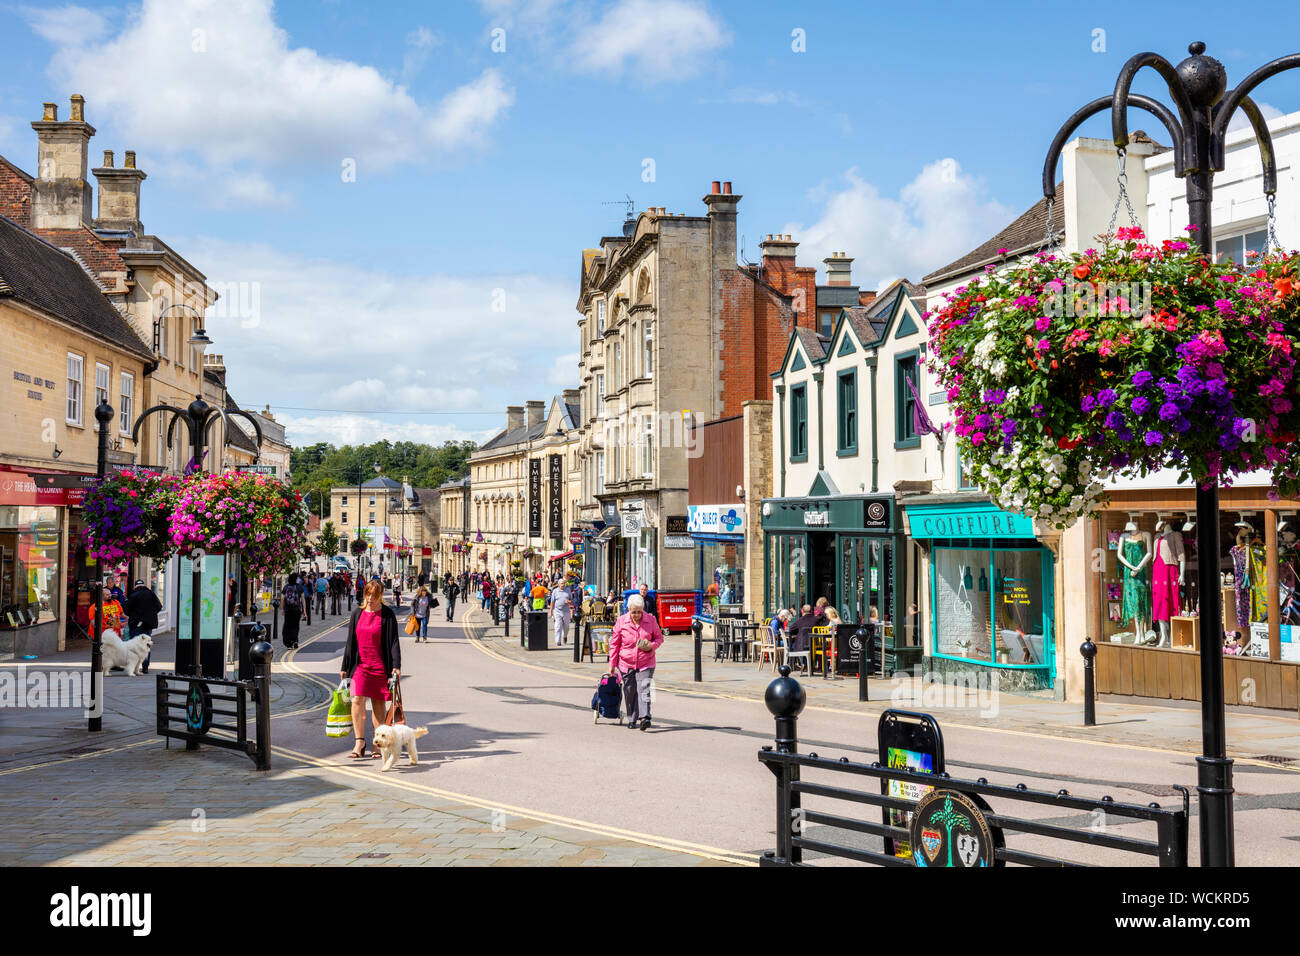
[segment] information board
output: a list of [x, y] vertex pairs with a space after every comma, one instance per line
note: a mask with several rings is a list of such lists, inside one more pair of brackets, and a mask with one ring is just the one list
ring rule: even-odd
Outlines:
[[[942, 736], [937, 720], [929, 715], [887, 708], [881, 715], [878, 724], [878, 753], [888, 767], [909, 769], [928, 774], [941, 773], [945, 771]], [[901, 799], [918, 800], [934, 788], [913, 782], [886, 779], [881, 781], [883, 794]], [[884, 853], [901, 858], [912, 858], [911, 842], [885, 837]], [[910, 825], [911, 813], [885, 807], [882, 811], [884, 824], [905, 829]]]

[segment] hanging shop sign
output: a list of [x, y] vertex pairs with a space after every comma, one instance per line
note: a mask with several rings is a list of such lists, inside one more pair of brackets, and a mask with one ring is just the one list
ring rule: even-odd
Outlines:
[[701, 506], [688, 506], [687, 532], [694, 534], [745, 534], [745, 509], [743, 505], [703, 505]]
[[557, 454], [548, 455], [549, 484], [548, 493], [549, 506], [548, 510], [549, 514], [548, 532], [550, 537], [555, 538], [561, 537], [563, 533], [562, 491], [563, 487], [562, 456]]
[[635, 499], [623, 503], [619, 510], [619, 517], [621, 524], [621, 538], [639, 538], [642, 528], [645, 524], [645, 511], [644, 502], [640, 499]]
[[529, 537], [542, 537], [542, 488], [541, 467], [542, 463], [540, 458], [529, 458]]

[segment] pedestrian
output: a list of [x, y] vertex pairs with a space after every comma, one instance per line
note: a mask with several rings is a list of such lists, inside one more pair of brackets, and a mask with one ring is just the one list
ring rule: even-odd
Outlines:
[[573, 607], [571, 596], [567, 588], [559, 587], [551, 593], [551, 615], [554, 625], [556, 646], [561, 646], [567, 642]]
[[[351, 680], [352, 714], [355, 744], [349, 757], [357, 759], [365, 756], [365, 723], [366, 701], [371, 705], [372, 731], [386, 723], [387, 704], [391, 697], [389, 683], [400, 679], [401, 658], [397, 619], [394, 610], [383, 602], [383, 585], [373, 582], [364, 589], [364, 604], [354, 610], [350, 618], [348, 637], [342, 663], [341, 678]], [[376, 758], [381, 755], [376, 751], [371, 755]]]
[[282, 593], [282, 606], [284, 613], [284, 623], [281, 635], [285, 647], [290, 649], [298, 647], [299, 628], [303, 612], [303, 594], [299, 583], [299, 576], [295, 574], [291, 575]]
[[[120, 602], [113, 597], [108, 587], [112, 580], [106, 583], [103, 595], [103, 631], [114, 630], [122, 640], [128, 639], [128, 634], [124, 632], [125, 611]], [[88, 630], [93, 639], [95, 632], [95, 605], [91, 604], [88, 609]], [[124, 668], [113, 668], [110, 670], [124, 670]]]
[[395, 601], [395, 606], [399, 608], [401, 607], [401, 599], [402, 583], [399, 575], [399, 577], [393, 580], [393, 590]]
[[531, 590], [530, 595], [532, 599], [532, 610], [544, 610], [546, 606], [548, 591], [542, 582], [539, 575], [538, 580]]
[[363, 574], [358, 573], [355, 586], [355, 597], [357, 606], [361, 606], [364, 602], [363, 595], [365, 584], [365, 578]]
[[323, 618], [326, 612], [326, 597], [328, 589], [328, 584], [324, 576], [320, 575], [316, 579], [315, 583], [317, 608], [319, 615]]
[[651, 727], [651, 684], [656, 664], [655, 652], [665, 638], [655, 618], [645, 613], [643, 602], [639, 595], [632, 595], [628, 603], [628, 611], [619, 617], [614, 626], [609, 645], [609, 674], [620, 676], [628, 719], [628, 728], [637, 727], [643, 731]]
[[430, 597], [426, 587], [422, 584], [418, 589], [412, 603], [412, 614], [418, 622], [419, 629], [416, 633], [416, 642], [427, 641], [428, 618], [430, 607]]
[[642, 599], [646, 613], [655, 616], [657, 622], [657, 602], [655, 597], [649, 594], [648, 585], [643, 582], [639, 587], [639, 593]]
[[[132, 637], [143, 635], [151, 636], [153, 632], [158, 626], [158, 614], [163, 607], [153, 590], [145, 586], [144, 581], [137, 579], [126, 604], [126, 613], [129, 631]], [[151, 651], [143, 661], [140, 672], [147, 674], [151, 656]]]
[[110, 585], [108, 588], [108, 594], [125, 607], [127, 596], [125, 592], [125, 575], [117, 575], [110, 577]]
[[444, 596], [447, 602], [446, 620], [449, 622], [453, 621], [454, 608], [457, 597], [460, 592], [460, 588], [455, 580], [449, 580], [444, 589]]
[[482, 583], [482, 610], [488, 609], [495, 591], [494, 586], [490, 577], [484, 576]]

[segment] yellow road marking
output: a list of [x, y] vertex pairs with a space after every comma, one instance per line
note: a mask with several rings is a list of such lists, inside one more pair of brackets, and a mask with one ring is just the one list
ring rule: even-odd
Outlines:
[[58, 765], [83, 759], [91, 758], [136, 748], [150, 744], [162, 742], [163, 738], [155, 737], [154, 738], [88, 753], [61, 757], [54, 760], [4, 770], [0, 770], [0, 776], [24, 772]]
[[754, 855], [658, 836], [483, 799], [398, 778], [376, 776], [375, 772], [361, 770], [348, 765], [275, 746], [273, 752], [296, 759], [309, 765], [370, 782], [383, 784], [488, 810], [500, 810], [519, 817], [567, 827], [596, 835], [628, 840], [659, 848], [740, 865], [755, 865], [758, 858]]
[[[1135, 744], [1130, 744], [980, 725], [971, 725], [943, 719], [941, 726], [967, 730], [1054, 741], [1068, 741], [1082, 744], [1185, 757], [1201, 756], [1193, 752]], [[461, 624], [468, 642], [483, 653], [503, 662], [543, 672], [574, 678], [581, 677], [570, 671], [514, 660], [493, 650], [468, 632], [468, 614]], [[656, 684], [656, 691], [686, 697], [721, 699], [761, 705], [757, 698], [729, 694], [718, 691], [693, 692]], [[863, 717], [873, 717], [879, 715], [871, 710], [856, 710], [818, 705], [809, 705], [803, 710]], [[1300, 766], [1287, 766], [1240, 756], [1233, 756], [1234, 763], [1280, 769], [1300, 774]], [[1272, 720], [1280, 719], [1256, 715], [1239, 715]]]

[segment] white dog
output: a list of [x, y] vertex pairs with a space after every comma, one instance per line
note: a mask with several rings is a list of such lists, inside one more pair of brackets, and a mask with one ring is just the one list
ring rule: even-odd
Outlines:
[[416, 740], [429, 732], [426, 727], [413, 728], [403, 724], [382, 725], [374, 731], [373, 744], [384, 755], [380, 771], [388, 771], [395, 765], [403, 747], [405, 748], [412, 766], [418, 765], [418, 758]]
[[110, 673], [112, 668], [120, 667], [125, 669], [126, 675], [135, 676], [142, 674], [143, 662], [150, 653], [154, 643], [147, 633], [123, 642], [115, 630], [107, 629], [102, 634], [102, 644], [104, 668], [105, 673]]

